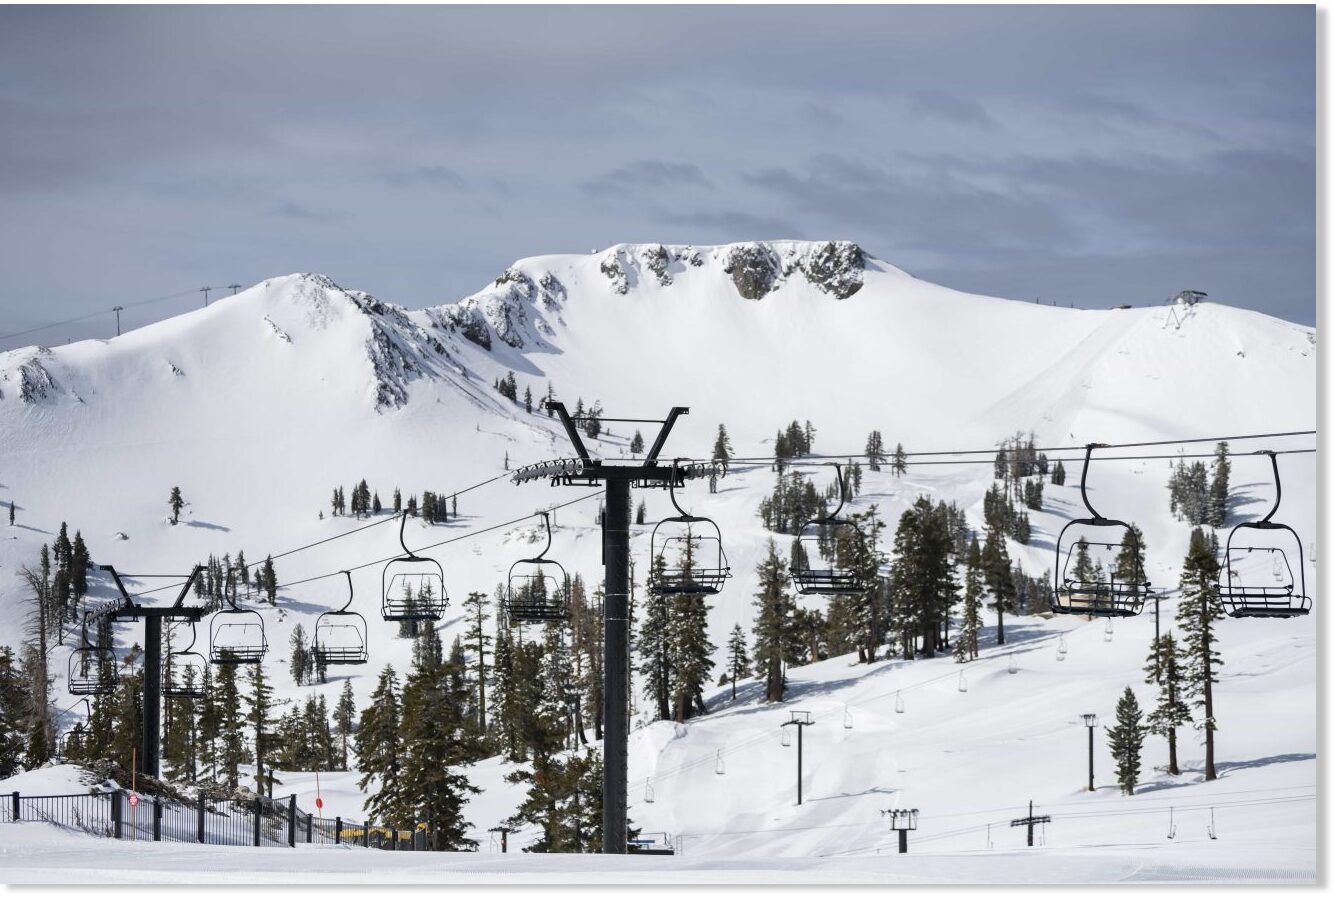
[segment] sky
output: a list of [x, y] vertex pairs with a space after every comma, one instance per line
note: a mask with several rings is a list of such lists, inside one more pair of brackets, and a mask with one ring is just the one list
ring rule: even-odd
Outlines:
[[7, 7], [0, 11], [0, 336], [80, 315], [84, 322], [0, 340], [0, 348], [115, 333], [110, 307], [123, 304], [126, 329], [203, 303], [197, 290], [309, 270], [413, 309], [456, 300], [479, 289], [517, 258], [639, 242], [711, 244], [774, 238], [847, 239], [922, 278], [972, 292], [1093, 308], [1160, 303], [1184, 288], [1310, 325], [1316, 316], [1315, 9], [1307, 7], [174, 7]]

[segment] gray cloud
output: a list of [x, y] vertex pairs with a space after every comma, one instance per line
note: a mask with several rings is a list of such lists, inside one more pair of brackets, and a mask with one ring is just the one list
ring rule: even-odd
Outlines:
[[638, 160], [584, 182], [581, 186], [584, 192], [591, 196], [621, 196], [634, 193], [684, 187], [711, 187], [712, 183], [696, 165], [655, 160]]
[[1315, 17], [1311, 7], [918, 7], [696, 7], [688, 17], [669, 7], [0, 7], [0, 333], [205, 283], [250, 283], [278, 273], [310, 269], [413, 306], [470, 294], [517, 257], [632, 241], [721, 242], [780, 235], [858, 239], [871, 253], [954, 287], [1102, 306], [1127, 295], [1160, 297], [1188, 283], [1237, 303], [1315, 321]]

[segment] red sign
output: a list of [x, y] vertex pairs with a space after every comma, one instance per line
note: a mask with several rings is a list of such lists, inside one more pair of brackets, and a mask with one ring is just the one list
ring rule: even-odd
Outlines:
[[318, 810], [323, 808], [323, 803], [322, 798], [318, 797], [315, 800], [315, 806]]
[[128, 802], [131, 807], [136, 807], [139, 803], [139, 796], [135, 793], [131, 793], [128, 798]]

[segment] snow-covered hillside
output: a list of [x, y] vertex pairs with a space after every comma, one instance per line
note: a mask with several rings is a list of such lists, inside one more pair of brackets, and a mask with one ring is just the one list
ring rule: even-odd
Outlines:
[[[365, 524], [328, 515], [331, 490], [365, 478], [386, 502], [393, 489], [449, 493], [521, 463], [571, 454], [554, 420], [505, 400], [490, 385], [513, 370], [520, 392], [600, 401], [610, 415], [650, 419], [689, 405], [663, 455], [707, 458], [719, 423], [726, 423], [738, 455], [770, 455], [773, 432], [795, 418], [816, 425], [816, 453], [857, 453], [873, 428], [912, 451], [988, 448], [1022, 430], [1048, 446], [1312, 429], [1316, 414], [1315, 331], [1252, 312], [1204, 303], [1170, 317], [1168, 307], [1084, 311], [970, 295], [923, 282], [849, 244], [778, 242], [712, 247], [620, 245], [599, 253], [521, 259], [474, 296], [413, 312], [309, 274], [274, 278], [202, 309], [108, 340], [0, 353], [0, 504], [16, 503], [17, 526], [0, 530], [0, 644], [20, 639], [23, 598], [16, 573], [65, 522], [83, 532], [95, 561], [135, 573], [183, 572], [210, 553], [243, 551], [252, 562]], [[1007, 651], [965, 668], [966, 694], [949, 659], [853, 667], [842, 657], [793, 671], [794, 696], [780, 708], [757, 705], [754, 687], [685, 728], [659, 723], [636, 730], [631, 743], [632, 819], [646, 830], [687, 834], [687, 853], [816, 854], [887, 842], [878, 810], [897, 804], [923, 808], [923, 833], [952, 851], [985, 847], [975, 825], [1001, 819], [1030, 798], [1061, 813], [1123, 806], [1113, 794], [1079, 795], [1082, 731], [1069, 721], [1086, 710], [1109, 716], [1117, 691], [1139, 684], [1152, 618], [1118, 623], [1108, 644], [1100, 622], [1019, 620], [1010, 628], [1020, 673], [1009, 675]], [[1193, 772], [1128, 801], [1159, 816], [1086, 817], [1050, 829], [1048, 845], [1160, 841], [1169, 797], [1193, 808], [1216, 803], [1220, 829], [1243, 826], [1314, 847], [1314, 803], [1226, 809], [1237, 794], [1315, 786], [1315, 613], [1308, 620], [1225, 623], [1219, 705], [1222, 781], [1196, 786]], [[712, 604], [711, 639], [720, 646], [734, 623], [750, 628], [755, 567], [768, 536], [755, 512], [773, 477], [761, 464], [736, 466], [715, 496], [692, 484], [681, 501], [720, 522], [736, 577]], [[1168, 514], [1166, 460], [1098, 464], [1090, 488], [1101, 511], [1136, 522], [1145, 530], [1150, 580], [1175, 584], [1189, 529]], [[990, 465], [911, 465], [905, 477], [867, 473], [857, 509], [875, 504], [890, 527], [919, 494], [960, 503], [979, 530]], [[459, 626], [458, 599], [471, 590], [490, 591], [537, 536], [532, 521], [433, 551], [448, 572], [450, 630]], [[410, 525], [408, 545], [433, 543], [589, 493], [500, 481], [459, 498], [460, 518], [444, 526]], [[303, 579], [396, 554], [396, 528], [385, 526], [278, 560], [279, 582]], [[284, 590], [269, 635], [280, 696], [306, 693], [286, 680], [287, 633], [343, 597], [341, 579], [328, 579]], [[557, 513], [554, 556], [592, 582], [601, 577], [596, 496]], [[1080, 508], [1076, 469], [1066, 487], [1049, 486], [1031, 544], [1009, 549], [1034, 576], [1050, 568], [1055, 533]], [[372, 663], [352, 679], [361, 704], [384, 662], [406, 667], [408, 646], [375, 617], [380, 569], [356, 572], [357, 606], [372, 619]], [[1315, 459], [1285, 456], [1283, 517], [1315, 545]], [[792, 807], [790, 750], [780, 747], [777, 724], [793, 706], [814, 711], [820, 725], [808, 731], [807, 805]], [[1271, 499], [1267, 460], [1239, 455], [1262, 444], [1234, 444], [1235, 520], [1255, 516]], [[518, 795], [491, 761], [472, 772], [487, 791], [469, 807], [479, 834], [513, 811]], [[632, 427], [615, 423], [591, 451], [626, 458]], [[179, 484], [188, 503], [179, 527], [168, 522], [167, 496]], [[638, 527], [631, 545], [644, 572], [649, 527]], [[666, 496], [646, 495], [650, 520], [668, 512]], [[1069, 632], [1070, 657], [1056, 661], [1055, 633]], [[1183, 759], [1194, 772], [1201, 752], [1188, 741]], [[350, 787], [342, 813], [359, 815]], [[1016, 833], [1003, 831], [991, 841], [1012, 846]], [[657, 801], [642, 803], [651, 777]], [[113, 594], [99, 579], [94, 598]]]

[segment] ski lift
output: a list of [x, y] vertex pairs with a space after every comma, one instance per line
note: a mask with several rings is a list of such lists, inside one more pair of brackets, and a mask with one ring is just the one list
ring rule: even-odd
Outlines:
[[367, 622], [362, 614], [348, 610], [355, 596], [350, 571], [344, 570], [348, 585], [349, 594], [346, 603], [339, 609], [322, 613], [317, 617], [311, 644], [311, 653], [317, 665], [358, 665], [368, 662]]
[[404, 511], [401, 518], [399, 535], [404, 554], [387, 562], [382, 575], [382, 618], [389, 622], [440, 621], [448, 602], [448, 596], [445, 588], [443, 567], [435, 559], [418, 556], [406, 546], [404, 532], [408, 513]]
[[[1310, 600], [1306, 592], [1303, 549], [1300, 538], [1290, 526], [1270, 520], [1280, 506], [1282, 492], [1276, 452], [1263, 450], [1255, 454], [1268, 455], [1272, 465], [1276, 493], [1273, 506], [1262, 520], [1237, 524], [1229, 534], [1218, 588], [1220, 601], [1229, 616], [1285, 618], [1307, 615], [1310, 610]], [[1261, 585], [1256, 582], [1257, 578], [1245, 561], [1256, 552], [1272, 556], [1273, 570], [1280, 585]], [[1274, 536], [1274, 544], [1265, 544], [1251, 537], [1250, 530]], [[1294, 553], [1298, 572], [1294, 573], [1286, 548]]]
[[[648, 583], [648, 591], [654, 595], [672, 595], [685, 594], [714, 595], [720, 592], [726, 579], [732, 575], [721, 542], [721, 530], [710, 518], [694, 516], [682, 509], [675, 499], [676, 462], [669, 483], [669, 497], [678, 515], [665, 518], [657, 524], [651, 534], [650, 549], [651, 568]], [[676, 556], [675, 564], [670, 566], [667, 560], [672, 553]]]
[[1059, 637], [1057, 652], [1057, 661], [1064, 661], [1068, 651], [1064, 633], [1061, 633]]
[[1018, 672], [1017, 660], [1014, 653], [1010, 651], [1008, 662], [1008, 674], [1014, 674]]
[[966, 678], [963, 672], [960, 672], [957, 687], [958, 691], [965, 694], [968, 690], [968, 686]]
[[792, 743], [791, 738], [790, 731], [783, 727], [780, 731], [781, 733], [780, 740], [782, 747], [790, 747]]
[[725, 764], [723, 759], [721, 750], [717, 750], [716, 754], [715, 775], [725, 775]]
[[[799, 530], [795, 545], [800, 551], [793, 551], [791, 575], [798, 593], [804, 595], [848, 595], [864, 592], [866, 585], [858, 562], [865, 544], [863, 534], [854, 522], [838, 516], [846, 501], [846, 489], [840, 464], [830, 463], [835, 470], [839, 502], [831, 515], [807, 521]], [[855, 558], [849, 561], [838, 558], [840, 553], [850, 541]], [[811, 558], [825, 558], [827, 553], [829, 560], [828, 566], [813, 567]]]
[[1106, 621], [1103, 634], [1104, 642], [1110, 643], [1113, 641], [1114, 631], [1112, 618], [1107, 618]]
[[[1054, 613], [1110, 617], [1133, 616], [1141, 611], [1150, 586], [1145, 577], [1141, 546], [1135, 529], [1125, 522], [1102, 517], [1090, 504], [1087, 494], [1086, 483], [1093, 450], [1104, 444], [1087, 444], [1080, 485], [1082, 500], [1090, 516], [1069, 521], [1062, 530], [1057, 542]], [[1090, 547], [1106, 551], [1130, 551], [1130, 571], [1118, 580], [1121, 564], [1119, 556], [1116, 568], [1105, 576], [1088, 572], [1088, 551]], [[1081, 535], [1077, 541], [1066, 536], [1072, 526], [1109, 534], [1106, 539], [1091, 541]]]
[[906, 712], [905, 704], [900, 692], [896, 692], [895, 713], [902, 714]]
[[71, 695], [94, 696], [111, 694], [115, 688], [115, 678], [113, 672], [114, 655], [108, 647], [89, 643], [87, 629], [89, 615], [85, 612], [81, 635], [81, 644], [72, 650], [69, 659], [67, 690]]
[[263, 618], [258, 611], [240, 608], [229, 595], [226, 599], [227, 606], [214, 613], [210, 623], [210, 661], [219, 665], [256, 664], [261, 662], [268, 649]]
[[650, 804], [655, 802], [655, 795], [651, 778], [649, 778], [646, 782], [644, 801]]
[[513, 622], [547, 622], [564, 620], [568, 615], [567, 598], [569, 591], [568, 577], [563, 567], [556, 561], [544, 557], [551, 547], [552, 537], [549, 513], [540, 511], [546, 530], [547, 544], [539, 554], [531, 558], [516, 561], [510, 568], [506, 597], [506, 612]]
[[206, 694], [203, 686], [205, 665], [209, 662], [202, 654], [193, 650], [197, 637], [197, 629], [194, 621], [190, 621], [191, 635], [190, 643], [182, 651], [170, 651], [164, 659], [162, 693], [164, 697], [184, 699], [203, 699]]
[[1211, 807], [1210, 810], [1210, 822], [1207, 827], [1207, 831], [1208, 837], [1212, 840], [1216, 840], [1218, 837], [1218, 832], [1216, 826], [1214, 813], [1215, 809]]
[[1176, 826], [1174, 820], [1174, 808], [1169, 807], [1169, 826], [1166, 838], [1170, 840], [1175, 839], [1176, 831]]
[[843, 719], [843, 727], [848, 730], [853, 729], [853, 719], [850, 711], [850, 707], [845, 703], [845, 713]]

